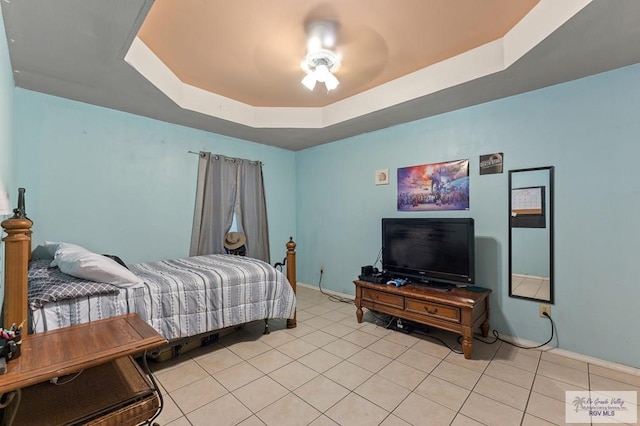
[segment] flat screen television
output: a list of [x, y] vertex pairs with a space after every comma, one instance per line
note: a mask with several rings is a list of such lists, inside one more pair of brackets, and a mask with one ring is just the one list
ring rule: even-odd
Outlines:
[[382, 266], [384, 271], [391, 276], [405, 278], [415, 282], [427, 282], [437, 284], [473, 285], [475, 281], [475, 243], [474, 222], [473, 218], [383, 218], [382, 223]]

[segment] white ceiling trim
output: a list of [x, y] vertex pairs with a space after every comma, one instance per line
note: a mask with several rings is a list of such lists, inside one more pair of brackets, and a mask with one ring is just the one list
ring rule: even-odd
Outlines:
[[512, 30], [507, 33], [503, 39], [505, 46], [505, 59], [504, 64], [506, 69], [510, 66], [575, 15], [593, 1], [591, 0], [541, 0]]
[[541, 0], [536, 7], [502, 38], [351, 97], [324, 107], [314, 108], [279, 107], [255, 107], [184, 83], [136, 36], [124, 60], [182, 108], [255, 128], [295, 128], [304, 129], [323, 128], [390, 107], [504, 70], [510, 66], [591, 2], [593, 0]]

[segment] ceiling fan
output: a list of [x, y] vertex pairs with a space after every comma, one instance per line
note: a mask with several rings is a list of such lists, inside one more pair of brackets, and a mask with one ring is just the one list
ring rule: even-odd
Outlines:
[[314, 89], [317, 82], [324, 83], [328, 92], [335, 89], [339, 85], [339, 81], [334, 74], [340, 67], [341, 63], [341, 58], [339, 54], [333, 50], [336, 44], [337, 32], [337, 22], [329, 20], [314, 20], [307, 22], [306, 28], [308, 36], [306, 54], [301, 63], [301, 68], [306, 74], [301, 83], [310, 90]]

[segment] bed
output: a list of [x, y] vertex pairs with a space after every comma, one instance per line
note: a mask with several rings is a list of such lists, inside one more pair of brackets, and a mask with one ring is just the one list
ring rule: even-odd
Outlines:
[[244, 324], [249, 322], [274, 318], [287, 318], [287, 328], [296, 327], [295, 310], [295, 244], [292, 239], [286, 244], [286, 276], [279, 270], [261, 260], [231, 255], [213, 255], [181, 258], [125, 266], [139, 280], [129, 283], [107, 284], [70, 276], [63, 272], [61, 249], [57, 249], [55, 259], [61, 262], [54, 267], [50, 267], [51, 260], [31, 260], [31, 221], [26, 218], [12, 218], [1, 222], [5, 232], [5, 277], [4, 324], [19, 323], [26, 318], [30, 318], [30, 330], [40, 332], [127, 313], [135, 312], [170, 342]]

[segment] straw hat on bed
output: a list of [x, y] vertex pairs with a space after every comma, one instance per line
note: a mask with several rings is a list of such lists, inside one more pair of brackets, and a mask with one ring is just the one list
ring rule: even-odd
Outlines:
[[243, 233], [237, 232], [230, 232], [225, 235], [224, 243], [224, 247], [230, 250], [235, 250], [246, 244], [246, 238]]

